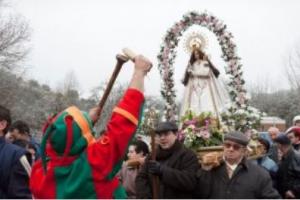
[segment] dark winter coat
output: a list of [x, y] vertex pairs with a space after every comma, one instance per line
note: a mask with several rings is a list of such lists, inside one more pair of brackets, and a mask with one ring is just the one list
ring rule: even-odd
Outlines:
[[299, 152], [300, 150], [300, 144], [293, 144], [293, 148], [297, 151]]
[[277, 175], [278, 190], [283, 197], [284, 197], [286, 191], [291, 190], [298, 199], [300, 198], [300, 154], [291, 148], [285, 157], [284, 155], [279, 166], [279, 169]]
[[280, 196], [276, 190], [272, 187], [272, 183], [271, 178], [267, 171], [260, 167], [245, 159], [237, 166], [230, 180], [227, 173], [226, 165], [224, 162], [219, 166], [215, 168], [210, 171], [205, 171], [201, 169], [197, 172], [198, 183], [195, 192], [197, 198], [228, 199], [260, 199], [267, 198], [271, 199], [280, 198]]
[[31, 193], [29, 189], [29, 177], [24, 167], [20, 161], [20, 158], [25, 155], [25, 151], [21, 148], [17, 146], [12, 144], [6, 143], [4, 137], [0, 137], [0, 199], [7, 198], [21, 198], [23, 199], [32, 198]]
[[[160, 162], [164, 169], [162, 174], [159, 178], [159, 194], [158, 198], [166, 198], [170, 199], [185, 198], [192, 198], [192, 192], [196, 185], [196, 172], [199, 167], [198, 160], [194, 152], [184, 147], [180, 142], [176, 141], [170, 151], [166, 153], [164, 150], [158, 149], [156, 160]], [[145, 198], [152, 199], [152, 175], [148, 174], [147, 159], [136, 179], [137, 198]]]

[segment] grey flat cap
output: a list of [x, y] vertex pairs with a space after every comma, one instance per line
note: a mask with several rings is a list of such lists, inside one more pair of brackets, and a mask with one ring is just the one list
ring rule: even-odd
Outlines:
[[239, 132], [231, 132], [227, 134], [225, 134], [224, 140], [228, 140], [233, 141], [244, 146], [247, 146], [249, 142], [249, 140], [243, 133]]
[[178, 131], [178, 127], [174, 122], [170, 122], [169, 121], [165, 122], [160, 122], [155, 130], [155, 132], [159, 134], [164, 132], [171, 131], [176, 132]]

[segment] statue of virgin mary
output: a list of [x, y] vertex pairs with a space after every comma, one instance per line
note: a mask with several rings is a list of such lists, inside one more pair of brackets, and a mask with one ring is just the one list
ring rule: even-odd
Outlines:
[[180, 116], [184, 116], [186, 112], [190, 110], [196, 114], [199, 114], [203, 112], [211, 112], [213, 116], [214, 116], [220, 119], [220, 114], [225, 108], [226, 104], [230, 102], [229, 95], [222, 82], [218, 79], [220, 73], [218, 69], [214, 66], [208, 57], [202, 49], [204, 45], [203, 37], [199, 39], [199, 35], [189, 40], [191, 52], [191, 56], [183, 78], [182, 82], [185, 87], [184, 95], [180, 112]]

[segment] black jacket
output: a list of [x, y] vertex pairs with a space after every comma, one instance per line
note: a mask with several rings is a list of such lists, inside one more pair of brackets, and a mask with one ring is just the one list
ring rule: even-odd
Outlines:
[[224, 162], [219, 166], [215, 168], [210, 171], [205, 171], [200, 168], [197, 174], [198, 179], [198, 183], [195, 192], [197, 198], [227, 199], [260, 199], [267, 198], [271, 199], [280, 198], [280, 196], [276, 190], [272, 186], [272, 182], [270, 176], [267, 171], [245, 159], [244, 159], [236, 168], [231, 179], [229, 179], [226, 168], [226, 164]]
[[25, 151], [19, 147], [15, 145], [6, 143], [4, 137], [0, 137], [0, 199], [7, 198], [24, 198], [22, 199], [32, 198], [29, 188], [29, 177], [24, 167], [20, 161], [20, 158], [25, 155]]
[[279, 165], [279, 169], [277, 175], [278, 190], [283, 197], [284, 197], [286, 191], [291, 190], [297, 198], [300, 198], [300, 154], [291, 148], [285, 157], [284, 155], [281, 162]]
[[[198, 160], [194, 152], [186, 148], [180, 143], [177, 140], [175, 144], [172, 148], [172, 151], [169, 155], [163, 156], [162, 150], [158, 150], [157, 155], [157, 160], [162, 164], [164, 169], [162, 174], [159, 178], [159, 198], [166, 198], [170, 199], [183, 198], [192, 198], [192, 192], [196, 184], [196, 172], [199, 167]], [[144, 165], [137, 177], [136, 180], [137, 198], [145, 198], [152, 199], [152, 175], [148, 174], [147, 159]]]

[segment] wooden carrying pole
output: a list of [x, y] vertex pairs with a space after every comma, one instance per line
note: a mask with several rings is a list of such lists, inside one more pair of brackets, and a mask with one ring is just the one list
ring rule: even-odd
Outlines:
[[[151, 158], [152, 160], [156, 160], [156, 147], [155, 134], [156, 134], [154, 130], [152, 128], [151, 133]], [[158, 199], [159, 187], [159, 181], [158, 176], [154, 175], [152, 177], [153, 186], [152, 190], [153, 188], [153, 199]]]
[[[156, 119], [156, 115], [155, 110], [154, 110], [150, 108], [149, 115], [150, 120], [149, 125], [150, 130], [149, 130], [151, 138], [151, 160], [155, 161], [156, 159], [156, 146], [157, 146], [155, 138], [156, 133], [155, 132], [154, 128], [156, 125], [155, 121]], [[155, 175], [152, 175], [152, 190], [153, 194], [152, 195], [153, 199], [158, 199], [159, 197], [159, 177]]]

